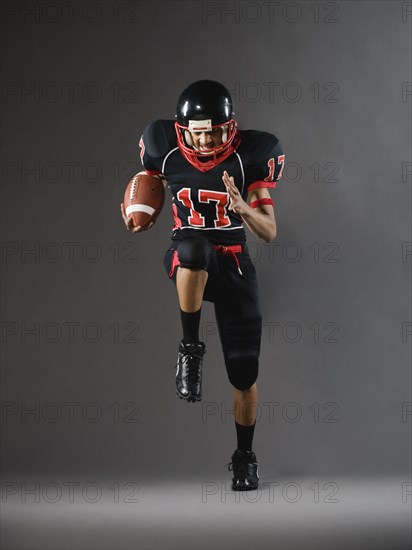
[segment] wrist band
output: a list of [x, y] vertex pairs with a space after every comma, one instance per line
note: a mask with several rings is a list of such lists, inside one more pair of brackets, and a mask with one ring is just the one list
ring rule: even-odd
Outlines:
[[251, 202], [250, 205], [251, 208], [255, 208], [262, 205], [269, 205], [274, 206], [274, 201], [270, 198], [263, 198]]

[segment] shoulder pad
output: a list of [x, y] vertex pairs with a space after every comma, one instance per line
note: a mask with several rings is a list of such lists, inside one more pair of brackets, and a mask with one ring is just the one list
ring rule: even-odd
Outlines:
[[277, 137], [270, 133], [256, 130], [246, 130], [241, 132], [242, 142], [246, 147], [256, 151], [256, 150], [267, 151], [274, 148], [278, 142]]
[[153, 158], [161, 158], [167, 155], [169, 151], [177, 146], [177, 140], [173, 120], [156, 120], [148, 125], [143, 132], [143, 141], [148, 155]]

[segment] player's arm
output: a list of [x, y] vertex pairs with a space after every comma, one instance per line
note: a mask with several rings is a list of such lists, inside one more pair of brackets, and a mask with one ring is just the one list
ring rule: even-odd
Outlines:
[[[140, 174], [146, 174], [161, 180], [165, 189], [167, 185], [166, 177], [160, 171], [163, 156], [168, 152], [168, 144], [164, 137], [163, 127], [161, 121], [156, 121], [146, 127], [139, 141], [140, 153], [140, 159], [144, 169]], [[143, 228], [141, 226], [135, 227], [132, 218], [126, 214], [123, 202], [121, 205], [121, 213], [127, 229], [134, 233], [145, 231], [153, 227], [156, 220], [150, 223], [147, 227]]]
[[125, 211], [124, 204], [125, 203], [121, 203], [120, 208], [121, 206], [121, 213], [125, 224], [128, 231], [130, 231], [133, 233], [137, 233], [143, 231], [145, 231], [151, 228], [152, 228], [155, 223], [156, 220], [151, 222], [150, 223], [147, 227], [143, 228], [140, 226], [135, 227], [132, 219], [131, 216], [127, 216]]
[[276, 187], [276, 182], [281, 178], [285, 160], [285, 156], [276, 136], [268, 133], [256, 131], [249, 136], [250, 141], [248, 145], [250, 156], [253, 160], [252, 170], [249, 176], [250, 180], [247, 184], [248, 197], [244, 202], [232, 179], [224, 176], [224, 181], [230, 196], [232, 208], [239, 214], [250, 231], [267, 242], [274, 240], [277, 234], [277, 228], [274, 211], [274, 205], [268, 190]]
[[[120, 206], [121, 210], [121, 214], [124, 222], [128, 231], [131, 231], [132, 233], [136, 233], [144, 231], [151, 229], [156, 222], [156, 219], [149, 224], [148, 226], [144, 227], [139, 226], [135, 226], [131, 215], [127, 216], [124, 204], [123, 202]], [[160, 177], [163, 175], [154, 175], [151, 177], [155, 177], [161, 181], [165, 187], [167, 183], [164, 177]], [[146, 171], [141, 171], [136, 175], [142, 174], [151, 175]]]
[[274, 210], [274, 204], [267, 188], [260, 188], [249, 191], [247, 202], [249, 207], [249, 211], [242, 218], [249, 229], [256, 235], [268, 242], [270, 242], [276, 238], [277, 232], [277, 228]]
[[276, 222], [274, 212], [273, 202], [266, 187], [251, 190], [248, 194], [248, 202], [244, 201], [234, 183], [234, 179], [225, 171], [222, 178], [230, 197], [230, 202], [229, 209], [240, 215], [251, 232], [267, 242], [274, 240], [276, 236]]

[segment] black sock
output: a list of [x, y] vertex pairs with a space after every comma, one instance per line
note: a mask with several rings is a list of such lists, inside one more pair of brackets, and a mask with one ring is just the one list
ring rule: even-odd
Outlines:
[[252, 444], [254, 433], [255, 426], [256, 422], [251, 426], [247, 426], [239, 424], [235, 421], [237, 436], [237, 448], [241, 450], [248, 451], [252, 451]]
[[199, 342], [199, 330], [201, 311], [201, 307], [198, 311], [191, 313], [185, 312], [181, 309], [181, 317], [183, 332], [183, 343], [195, 343]]

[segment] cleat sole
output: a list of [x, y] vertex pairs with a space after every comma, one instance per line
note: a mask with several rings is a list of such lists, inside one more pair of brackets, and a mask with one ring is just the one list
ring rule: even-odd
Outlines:
[[177, 396], [181, 399], [188, 402], [193, 403], [202, 401], [201, 400], [201, 398], [197, 398], [192, 396], [186, 397], [181, 396], [178, 392], [176, 392]]

